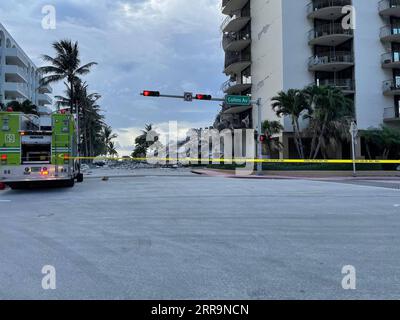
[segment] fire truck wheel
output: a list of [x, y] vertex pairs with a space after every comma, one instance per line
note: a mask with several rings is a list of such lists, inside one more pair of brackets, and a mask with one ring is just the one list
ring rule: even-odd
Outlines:
[[64, 185], [67, 187], [72, 187], [70, 188], [74, 187], [75, 181], [74, 179], [72, 179], [68, 180], [68, 182]]

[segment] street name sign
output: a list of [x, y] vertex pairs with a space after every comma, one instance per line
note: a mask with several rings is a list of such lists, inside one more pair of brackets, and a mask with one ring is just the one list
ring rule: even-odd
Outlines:
[[247, 106], [251, 105], [251, 98], [248, 96], [226, 95], [225, 100], [226, 104], [231, 105], [243, 106]]

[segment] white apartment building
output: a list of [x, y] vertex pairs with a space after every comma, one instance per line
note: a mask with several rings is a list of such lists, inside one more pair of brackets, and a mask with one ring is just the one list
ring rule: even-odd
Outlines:
[[40, 80], [42, 76], [35, 65], [8, 32], [1, 23], [0, 26], [0, 102], [5, 105], [12, 101], [17, 101], [22, 102], [29, 99], [35, 105], [39, 107], [39, 111], [47, 106], [52, 104], [52, 99], [47, 95], [52, 93], [52, 88], [49, 86], [40, 86]]
[[[359, 129], [364, 130], [384, 124], [400, 125], [400, 0], [232, 0], [222, 0], [222, 13], [227, 16], [221, 27], [223, 35], [223, 47], [226, 53], [224, 73], [231, 78], [221, 87], [226, 94], [251, 94], [253, 99], [262, 98], [262, 120], [280, 120], [286, 129], [280, 138], [286, 147], [281, 157], [295, 156], [290, 119], [278, 119], [271, 107], [271, 98], [279, 92], [293, 88], [300, 89], [313, 83], [320, 85], [332, 85], [339, 88], [355, 102], [356, 119]], [[224, 106], [222, 116], [237, 124], [243, 123], [243, 119], [250, 117], [253, 127], [257, 120], [258, 113], [250, 108]], [[355, 30], [342, 28], [343, 13], [342, 8], [347, 5], [352, 5], [356, 11]], [[340, 152], [344, 158], [349, 156], [350, 146], [344, 146]], [[358, 153], [362, 156], [361, 147]]]

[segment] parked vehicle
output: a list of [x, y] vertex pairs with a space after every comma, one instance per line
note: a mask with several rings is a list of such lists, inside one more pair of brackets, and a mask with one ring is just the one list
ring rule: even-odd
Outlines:
[[9, 186], [14, 189], [38, 186], [61, 186], [70, 187], [74, 186], [75, 180], [82, 182], [84, 176], [80, 173], [79, 162], [76, 158], [78, 153], [76, 124], [73, 115], [60, 113], [46, 116], [27, 115], [22, 113], [12, 112], [0, 112], [0, 184]]

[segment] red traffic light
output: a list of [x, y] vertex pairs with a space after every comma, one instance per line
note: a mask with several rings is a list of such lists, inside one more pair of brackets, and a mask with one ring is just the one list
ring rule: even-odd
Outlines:
[[210, 95], [200, 94], [196, 94], [195, 99], [200, 100], [211, 100], [212, 98], [212, 96]]
[[158, 97], [160, 96], [160, 92], [156, 91], [150, 91], [146, 90], [144, 91], [143, 91], [142, 95], [146, 97]]

